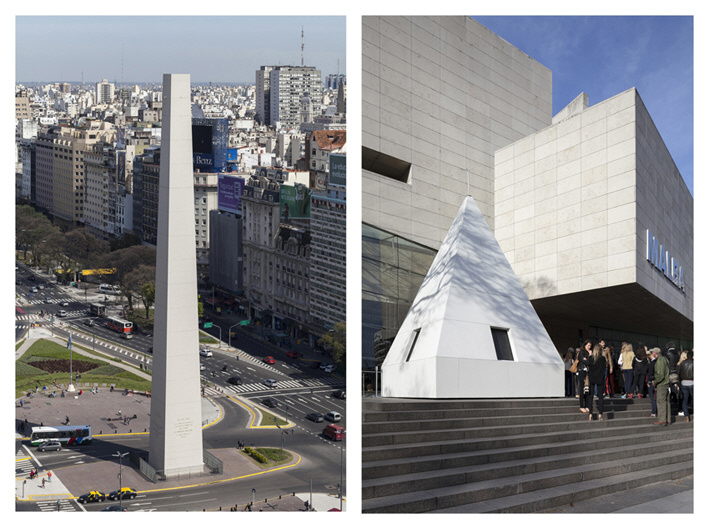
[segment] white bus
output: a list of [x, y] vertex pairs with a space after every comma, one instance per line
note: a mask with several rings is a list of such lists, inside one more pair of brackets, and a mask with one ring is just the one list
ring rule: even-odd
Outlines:
[[46, 441], [58, 441], [63, 445], [73, 446], [74, 445], [82, 445], [90, 443], [92, 439], [91, 430], [89, 425], [70, 425], [66, 426], [48, 426], [32, 427], [30, 438], [31, 446], [37, 446]]

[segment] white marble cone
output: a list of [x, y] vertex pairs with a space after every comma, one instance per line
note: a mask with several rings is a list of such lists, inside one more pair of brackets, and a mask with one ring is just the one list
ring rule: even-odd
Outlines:
[[192, 148], [190, 80], [189, 74], [163, 74], [163, 95], [164, 105], [160, 163], [155, 308], [153, 343], [152, 395], [149, 446], [149, 464], [167, 477], [203, 471], [198, 328]]
[[[466, 197], [443, 242], [382, 365], [382, 395], [387, 397], [464, 398], [551, 397], [564, 395], [564, 366], [560, 357], [499, 245], [472, 197]], [[490, 328], [507, 329], [514, 360], [498, 360]], [[412, 348], [416, 330], [420, 330]]]

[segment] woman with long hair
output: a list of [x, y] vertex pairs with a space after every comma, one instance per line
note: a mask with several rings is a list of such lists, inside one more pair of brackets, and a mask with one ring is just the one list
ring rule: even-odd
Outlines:
[[646, 346], [639, 344], [635, 352], [635, 358], [633, 364], [633, 390], [631, 395], [634, 395], [639, 398], [643, 398], [646, 380], [649, 368], [649, 362], [647, 358], [647, 350]]
[[590, 414], [590, 408], [592, 404], [592, 398], [589, 394], [589, 381], [588, 376], [589, 364], [592, 348], [592, 343], [590, 340], [586, 340], [576, 356], [576, 360], [578, 361], [577, 372], [577, 389], [579, 396], [580, 412]]
[[[588, 374], [590, 387], [589, 392], [590, 401], [589, 408], [592, 408], [593, 396], [597, 397], [598, 420], [603, 420], [605, 385], [607, 370], [607, 362], [601, 349], [600, 345], [596, 344], [593, 349], [589, 362], [589, 370]], [[593, 419], [593, 413], [589, 412], [589, 420]]]
[[570, 370], [573, 364], [574, 360], [574, 348], [569, 348], [563, 358], [565, 367], [565, 397], [574, 397], [574, 374]]
[[632, 344], [624, 341], [621, 346], [621, 350], [619, 359], [619, 363], [623, 377], [624, 385], [624, 394], [621, 398], [625, 398], [627, 397], [632, 398], [633, 379], [633, 364], [635, 357]]
[[612, 353], [610, 347], [606, 346], [602, 348], [602, 354], [606, 360], [607, 366], [606, 384], [605, 389], [605, 393], [611, 397], [616, 393], [616, 386], [613, 363], [612, 357]]

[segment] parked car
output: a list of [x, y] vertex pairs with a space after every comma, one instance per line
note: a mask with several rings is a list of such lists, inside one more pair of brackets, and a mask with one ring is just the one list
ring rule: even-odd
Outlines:
[[88, 503], [102, 501], [106, 501], [106, 496], [103, 492], [97, 491], [89, 491], [89, 492], [80, 496], [77, 500], [80, 503]]
[[199, 354], [203, 357], [211, 357], [213, 356], [213, 352], [208, 348], [204, 347], [200, 347]]
[[128, 511], [127, 507], [120, 505], [116, 504], [112, 504], [100, 510], [102, 512], [124, 512]]
[[333, 393], [333, 397], [334, 397], [338, 399], [342, 399], [342, 400], [346, 399], [346, 394], [345, 390], [338, 390]]
[[112, 500], [127, 499], [132, 499], [137, 496], [137, 492], [133, 488], [127, 487], [124, 487], [112, 492], [108, 495], [108, 499]]
[[272, 388], [276, 387], [277, 383], [278, 382], [274, 379], [265, 379], [262, 381], [264, 385], [265, 385]]
[[331, 411], [326, 414], [325, 415], [325, 419], [332, 422], [337, 422], [341, 421], [342, 418], [340, 413], [333, 411]]
[[267, 356], [262, 360], [267, 364], [271, 364], [271, 365], [276, 363], [276, 360], [271, 356]]
[[240, 377], [236, 376], [232, 376], [226, 381], [230, 384], [235, 385], [242, 385], [243, 383]]
[[261, 401], [261, 404], [270, 408], [275, 408], [279, 406], [279, 402], [273, 399], [268, 398]]
[[323, 436], [333, 441], [340, 441], [344, 439], [345, 433], [345, 429], [341, 426], [333, 424], [328, 424], [324, 429], [322, 433]]
[[58, 441], [46, 441], [38, 445], [37, 450], [42, 452], [47, 451], [61, 451], [62, 449], [61, 443]]
[[321, 414], [316, 412], [311, 413], [306, 415], [306, 419], [310, 420], [317, 423], [323, 422], [324, 418], [325, 417]]

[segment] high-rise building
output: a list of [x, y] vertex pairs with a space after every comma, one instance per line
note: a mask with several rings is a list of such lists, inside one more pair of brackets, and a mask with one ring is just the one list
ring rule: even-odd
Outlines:
[[100, 238], [107, 239], [118, 235], [116, 220], [117, 177], [115, 148], [111, 144], [97, 143], [84, 155], [85, 171], [84, 223], [91, 233]]
[[115, 92], [115, 84], [108, 82], [105, 78], [102, 81], [96, 84], [96, 104], [108, 104], [112, 103], [114, 98]]
[[322, 87], [321, 72], [315, 68], [308, 66], [262, 66], [256, 73], [256, 117], [259, 122], [266, 125], [275, 125], [279, 122], [281, 127], [296, 127], [301, 123], [303, 98], [307, 96], [312, 106], [310, 112], [313, 117], [320, 115], [321, 107]]
[[21, 91], [16, 94], [15, 100], [16, 110], [15, 114], [15, 118], [19, 120], [22, 119], [32, 119], [32, 113], [29, 98], [26, 91]]

